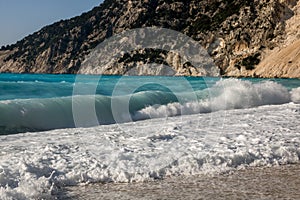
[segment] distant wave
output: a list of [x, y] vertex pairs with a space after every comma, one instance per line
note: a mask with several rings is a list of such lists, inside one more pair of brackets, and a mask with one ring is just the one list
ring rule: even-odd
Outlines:
[[[31, 131], [39, 131], [63, 128], [70, 128], [75, 127], [72, 105], [84, 109], [91, 102], [95, 102], [95, 107], [97, 119], [97, 123], [90, 121], [88, 117], [82, 126], [95, 126], [101, 124], [111, 124], [117, 122], [127, 122], [133, 120], [142, 120], [152, 118], [167, 117], [200, 113], [207, 113], [222, 110], [250, 108], [265, 105], [284, 104], [292, 101], [296, 103], [300, 103], [300, 88], [296, 88], [289, 92], [288, 89], [277, 83], [269, 81], [256, 83], [235, 79], [225, 79], [218, 82], [211, 88], [199, 91], [195, 91], [195, 93], [186, 93], [174, 94], [169, 92], [153, 91], [149, 91], [136, 93], [130, 96], [122, 96], [112, 97], [99, 95], [93, 96], [79, 96], [58, 98], [0, 101], [0, 134], [7, 134]], [[117, 109], [117, 120], [112, 108], [112, 101], [120, 107], [125, 107], [131, 116], [122, 117], [127, 114], [121, 108], [120, 113]], [[90, 113], [81, 113], [87, 115]]]

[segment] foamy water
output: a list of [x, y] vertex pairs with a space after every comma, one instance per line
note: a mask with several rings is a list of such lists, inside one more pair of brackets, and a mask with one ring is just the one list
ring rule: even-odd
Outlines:
[[225, 172], [247, 166], [259, 166], [295, 163], [299, 163], [300, 151], [300, 137], [299, 128], [300, 108], [298, 104], [291, 103], [287, 104], [239, 110], [221, 111], [208, 114], [201, 114], [163, 119], [155, 119], [133, 123], [85, 128], [58, 130], [48, 132], [23, 134], [4, 136], [0, 137], [1, 155], [0, 164], [1, 168], [0, 177], [1, 190], [0, 199], [21, 199], [43, 197], [49, 197], [55, 195], [57, 187], [96, 182], [127, 182], [159, 179], [167, 176]]
[[[299, 101], [300, 91], [298, 87], [288, 87], [278, 83], [269, 81], [248, 81], [232, 79], [227, 79], [213, 82], [209, 87], [196, 90], [194, 94], [184, 91], [175, 95], [167, 91], [139, 91], [131, 96], [133, 104], [129, 105], [130, 120], [127, 115], [119, 117], [118, 121], [124, 119], [121, 123], [110, 122], [105, 125], [83, 128], [56, 129], [58, 123], [64, 128], [68, 121], [72, 124], [72, 102], [70, 97], [61, 97], [26, 100], [4, 100], [0, 102], [2, 130], [9, 130], [6, 124], [11, 123], [10, 130], [15, 130], [34, 127], [39, 124], [43, 128], [54, 129], [50, 131], [21, 133], [12, 135], [7, 134], [0, 137], [0, 199], [31, 199], [54, 198], [62, 187], [92, 183], [123, 182], [140, 182], [164, 178], [168, 176], [204, 174], [227, 172], [249, 166], [270, 166], [284, 164], [299, 163], [300, 155], [300, 108]], [[96, 109], [107, 108], [106, 100], [112, 97], [101, 95], [96, 97]], [[109, 119], [113, 113], [109, 108], [100, 119]], [[127, 94], [116, 96], [118, 102], [126, 102]], [[79, 105], [84, 103], [89, 96], [78, 96]], [[4, 116], [9, 112], [13, 113], [14, 118]]]

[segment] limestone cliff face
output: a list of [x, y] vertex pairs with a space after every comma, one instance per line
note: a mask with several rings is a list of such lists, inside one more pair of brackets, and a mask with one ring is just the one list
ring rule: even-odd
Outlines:
[[294, 0], [282, 0], [279, 2], [285, 5], [285, 12], [280, 16], [284, 24], [284, 31], [280, 39], [274, 48], [265, 48], [261, 53], [261, 58], [259, 63], [251, 70], [246, 70], [243, 66], [241, 70], [227, 69], [228, 72], [227, 75], [232, 76], [248, 76], [270, 78], [276, 77], [287, 78], [300, 78], [300, 1]]
[[273, 77], [296, 78], [300, 78], [300, 1], [290, 1], [292, 9], [291, 17], [286, 21], [286, 26], [284, 40], [280, 43], [273, 50], [265, 51], [264, 54], [264, 58], [262, 61], [251, 73], [259, 77]]
[[293, 78], [299, 78], [300, 72], [300, 40], [297, 41], [281, 49], [274, 52], [273, 52], [264, 59], [255, 69], [252, 73], [256, 76], [261, 77], [272, 77]]
[[[247, 1], [237, 0], [228, 1], [220, 0], [193, 0], [189, 1], [179, 0], [147, 0], [143, 1], [137, 0], [105, 0], [104, 3], [90, 11], [72, 19], [61, 21], [46, 27], [13, 45], [2, 47], [0, 51], [0, 72], [33, 73], [77, 73], [84, 59], [95, 47], [106, 39], [125, 30], [144, 27], [162, 27], [178, 31], [198, 41], [205, 48], [220, 70], [221, 75], [234, 76], [277, 76], [281, 77], [280, 73], [268, 73], [272, 67], [265, 68], [262, 61], [275, 49], [282, 46], [287, 37], [294, 37], [294, 33], [299, 28], [293, 28], [297, 22], [296, 16], [297, 0], [251, 0]], [[196, 76], [203, 75], [196, 67], [182, 61], [181, 57], [169, 52], [158, 52], [144, 50], [134, 52], [125, 58], [121, 58], [109, 68], [106, 74], [123, 74], [122, 68], [125, 64], [138, 70], [137, 74], [152, 74], [151, 70], [139, 71], [139, 66], [152, 62], [170, 65], [176, 71], [175, 75], [191, 75]], [[136, 62], [133, 54], [137, 54], [143, 59]], [[300, 77], [299, 70], [294, 70], [295, 77]], [[288, 66], [298, 62], [292, 61]], [[277, 67], [279, 72], [282, 65]]]

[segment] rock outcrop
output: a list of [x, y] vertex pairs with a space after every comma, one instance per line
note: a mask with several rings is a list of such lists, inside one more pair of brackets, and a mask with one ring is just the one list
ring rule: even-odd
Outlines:
[[253, 71], [252, 74], [258, 77], [272, 77], [295, 78], [300, 78], [300, 1], [290, 1], [292, 8], [292, 17], [288, 16], [289, 19], [286, 21], [285, 36], [284, 40], [280, 43], [279, 43], [277, 47], [270, 51], [266, 51], [264, 57], [265, 57]]
[[264, 59], [256, 68], [253, 72], [252, 72], [254, 76], [259, 77], [271, 77], [292, 78], [299, 78], [300, 72], [300, 39], [284, 48], [281, 49], [275, 52], [273, 52]]
[[274, 48], [265, 48], [261, 53], [261, 58], [259, 63], [251, 70], [246, 70], [242, 66], [242, 70], [227, 69], [228, 73], [226, 74], [229, 76], [247, 76], [269, 78], [300, 78], [300, 13], [300, 1], [294, 0], [283, 0], [279, 2], [285, 5], [286, 10], [282, 16], [280, 16], [284, 24], [284, 31], [280, 39]]
[[[86, 57], [96, 46], [108, 38], [129, 29], [145, 27], [162, 27], [178, 31], [198, 41], [207, 51], [218, 67], [221, 75], [230, 76], [290, 77], [300, 77], [298, 57], [293, 49], [298, 48], [297, 36], [299, 28], [295, 28], [299, 20], [297, 15], [299, 4], [298, 0], [251, 0], [247, 1], [237, 0], [228, 1], [220, 0], [204, 0], [200, 1], [194, 0], [189, 1], [179, 0], [147, 0], [143, 1], [137, 0], [106, 0], [101, 5], [82, 15], [68, 20], [63, 20], [52, 25], [45, 27], [39, 31], [10, 46], [2, 47], [0, 51], [0, 72], [31, 73], [77, 73]], [[105, 74], [121, 74], [125, 72], [121, 69], [125, 64], [131, 68], [136, 68], [139, 75], [147, 71], [139, 71], [138, 66], [149, 63], [168, 64], [176, 71], [175, 75], [202, 76], [202, 72], [172, 52], [145, 50], [138, 50], [125, 55], [112, 65]], [[282, 64], [274, 65], [270, 56], [279, 48], [283, 52], [279, 52], [282, 57], [286, 57], [286, 51], [291, 51], [291, 58], [282, 60]], [[290, 43], [285, 45], [286, 50], [282, 49], [287, 38]], [[137, 55], [142, 59], [136, 60]], [[296, 70], [290, 70], [292, 66]]]

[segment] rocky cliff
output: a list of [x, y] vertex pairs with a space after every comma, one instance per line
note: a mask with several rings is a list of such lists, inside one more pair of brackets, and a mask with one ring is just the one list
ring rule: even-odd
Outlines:
[[[0, 72], [33, 73], [77, 73], [86, 56], [99, 44], [108, 38], [129, 29], [145, 27], [162, 27], [178, 31], [198, 41], [206, 50], [220, 70], [220, 75], [231, 76], [255, 76], [282, 77], [289, 77], [291, 72], [296, 77], [300, 77], [299, 66], [295, 60], [282, 61], [280, 65], [273, 66], [267, 59], [279, 46], [280, 50], [289, 37], [294, 37], [293, 28], [297, 21], [297, 0], [251, 0], [247, 1], [237, 0], [228, 1], [222, 0], [193, 0], [189, 1], [179, 0], [106, 0], [101, 5], [82, 15], [68, 20], [63, 20], [46, 27], [35, 33], [12, 45], [0, 48]], [[120, 74], [125, 73], [121, 69], [125, 64], [133, 68], [138, 57], [139, 64], [156, 63], [169, 65], [177, 71], [176, 75], [204, 75], [196, 67], [186, 62], [182, 62], [180, 57], [171, 52], [142, 49], [138, 51], [133, 51], [130, 55], [126, 54], [113, 64], [109, 71], [102, 72], [108, 74]], [[295, 43], [297, 38], [287, 46], [294, 45], [288, 49], [299, 49], [299, 43]], [[288, 73], [280, 70], [288, 70], [292, 66], [296, 69]], [[275, 73], [269, 73], [272, 69]]]

